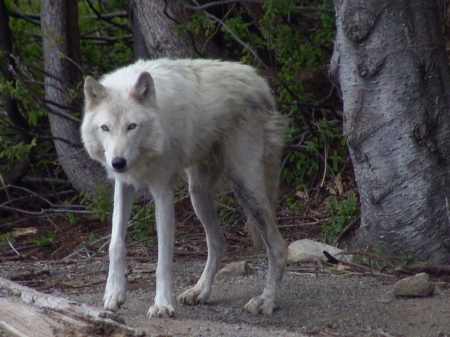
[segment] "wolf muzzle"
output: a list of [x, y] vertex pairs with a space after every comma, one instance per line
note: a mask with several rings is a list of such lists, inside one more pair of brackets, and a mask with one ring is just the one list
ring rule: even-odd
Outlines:
[[111, 162], [112, 167], [117, 170], [123, 170], [126, 166], [127, 163], [125, 158], [121, 157], [114, 157]]

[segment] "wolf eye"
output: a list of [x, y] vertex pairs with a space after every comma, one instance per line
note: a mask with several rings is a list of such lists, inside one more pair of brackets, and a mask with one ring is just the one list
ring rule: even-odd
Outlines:
[[135, 123], [131, 123], [128, 127], [128, 131], [129, 130], [135, 129], [137, 125]]
[[101, 129], [104, 131], [109, 131], [109, 130], [108, 126], [104, 125], [101, 125]]

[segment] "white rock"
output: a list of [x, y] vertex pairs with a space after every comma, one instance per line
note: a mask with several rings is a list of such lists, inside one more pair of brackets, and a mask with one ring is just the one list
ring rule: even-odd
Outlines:
[[393, 295], [397, 296], [424, 297], [432, 295], [435, 287], [434, 283], [429, 280], [429, 275], [425, 273], [421, 273], [414, 276], [403, 279], [397, 282], [394, 286], [393, 291]]
[[244, 276], [253, 274], [254, 270], [253, 269], [248, 263], [244, 261], [239, 261], [241, 262], [233, 262], [229, 264], [217, 272], [216, 277], [215, 275], [216, 281], [217, 281], [222, 279], [235, 277], [238, 276]]
[[332, 246], [319, 242], [314, 241], [309, 239], [304, 239], [293, 242], [289, 245], [288, 250], [288, 262], [309, 262], [314, 260], [314, 257], [317, 257], [324, 261], [327, 261], [327, 259], [323, 253], [324, 250], [331, 254], [339, 260], [351, 261], [351, 255], [341, 255], [342, 250], [336, 247]]

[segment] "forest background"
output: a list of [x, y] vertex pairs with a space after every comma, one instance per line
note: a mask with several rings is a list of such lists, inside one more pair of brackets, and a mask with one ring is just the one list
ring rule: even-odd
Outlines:
[[[112, 0], [61, 1], [68, 4], [66, 15], [68, 35], [80, 42], [69, 45], [73, 54], [50, 54], [49, 31], [42, 28], [52, 25], [51, 11], [41, 10], [49, 1], [30, 0], [26, 1], [0, 0], [2, 72], [0, 76], [0, 241], [22, 254], [41, 254], [46, 258], [58, 258], [82, 246], [91, 251], [105, 250], [108, 239], [107, 234], [111, 212], [111, 185], [105, 183], [103, 170], [89, 161], [78, 160], [81, 168], [71, 173], [67, 172], [79, 164], [63, 163], [69, 156], [68, 147], [81, 158], [85, 157], [77, 127], [82, 115], [83, 93], [83, 78], [88, 75], [96, 77], [141, 58], [170, 57], [210, 57], [243, 62], [256, 67], [270, 82], [280, 111], [289, 122], [280, 176], [279, 224], [283, 235], [288, 241], [310, 238], [347, 248], [355, 246], [351, 241], [360, 221], [359, 196], [343, 130], [342, 93], [336, 79], [330, 75], [329, 68], [336, 32], [334, 3], [330, 0], [292, 1], [288, 0], [260, 1], [157, 1], [151, 2]], [[151, 197], [144, 193], [135, 203], [130, 224], [129, 243], [135, 247], [148, 247], [154, 240], [154, 224]], [[250, 241], [242, 229], [246, 219], [231, 193], [223, 192], [218, 195], [219, 214], [228, 239], [236, 245], [249, 245]], [[186, 186], [177, 188], [176, 206], [178, 235], [203, 233], [189, 203]], [[417, 257], [407, 247], [401, 245], [389, 252], [390, 258], [408, 262]], [[154, 30], [143, 26], [137, 17], [145, 15], [144, 8], [162, 20]], [[62, 60], [72, 69], [60, 73], [48, 70], [52, 59], [56, 63]], [[359, 250], [381, 253], [383, 248], [375, 243], [369, 246], [357, 246]], [[64, 97], [53, 99], [46, 90], [50, 82]], [[145, 39], [146, 34], [159, 41], [159, 48], [150, 50]], [[52, 118], [65, 121], [73, 132], [69, 133], [51, 122]], [[173, 52], [159, 33], [169, 41], [183, 37], [183, 45], [177, 43]], [[446, 34], [446, 5], [440, 3], [441, 20]], [[161, 22], [172, 28], [164, 30]]]

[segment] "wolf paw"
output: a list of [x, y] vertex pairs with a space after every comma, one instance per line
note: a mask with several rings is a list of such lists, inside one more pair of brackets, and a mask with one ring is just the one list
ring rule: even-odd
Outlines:
[[104, 304], [104, 309], [115, 312], [118, 311], [122, 304], [124, 304], [126, 300], [126, 284], [127, 282], [124, 276], [122, 280], [108, 280], [105, 291], [104, 298], [103, 296]]
[[126, 300], [126, 291], [115, 291], [109, 290], [107, 289], [104, 295], [104, 309], [107, 310], [115, 312], [119, 310], [122, 304], [124, 304]]
[[163, 306], [153, 305], [149, 308], [147, 315], [150, 318], [155, 317], [162, 318], [166, 318], [175, 317], [175, 311], [172, 305]]
[[244, 307], [244, 310], [256, 315], [261, 313], [265, 315], [272, 315], [273, 311], [277, 308], [277, 306], [275, 302], [275, 298], [271, 297], [265, 297], [263, 295], [252, 298]]
[[210, 293], [209, 291], [208, 291], [204, 288], [200, 286], [196, 286], [190, 289], [189, 289], [181, 294], [177, 297], [177, 301], [183, 304], [188, 305], [197, 305], [206, 302], [209, 297]]

